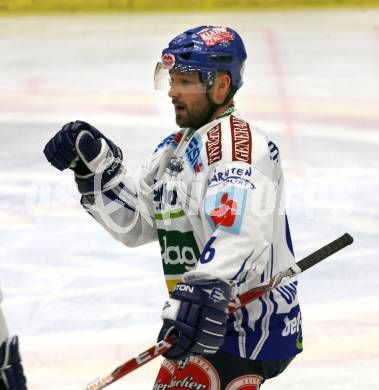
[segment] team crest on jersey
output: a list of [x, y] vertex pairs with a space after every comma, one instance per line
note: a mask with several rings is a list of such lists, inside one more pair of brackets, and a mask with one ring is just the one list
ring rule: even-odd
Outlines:
[[204, 167], [203, 164], [200, 154], [203, 146], [201, 141], [201, 137], [195, 135], [191, 140], [185, 152], [186, 158], [193, 172], [198, 173], [202, 171]]
[[232, 137], [232, 160], [245, 162], [251, 164], [252, 148], [252, 140], [251, 131], [248, 123], [238, 118], [233, 115], [230, 116], [230, 121]]
[[211, 27], [213, 28], [209, 28], [205, 29], [199, 33], [199, 35], [204, 42], [207, 47], [211, 47], [216, 45], [220, 43], [227, 42], [233, 40], [233, 36], [231, 32], [229, 31], [228, 31], [227, 27]]
[[210, 165], [222, 159], [222, 155], [221, 132], [221, 123], [218, 123], [217, 125], [210, 129], [207, 133], [206, 149], [208, 160], [208, 165]]
[[166, 171], [170, 176], [172, 176], [176, 177], [179, 173], [183, 171], [184, 167], [184, 164], [183, 157], [179, 156], [172, 156], [167, 166]]
[[238, 187], [228, 187], [226, 190], [210, 196], [206, 197], [205, 202], [205, 214], [208, 221], [214, 230], [218, 229], [235, 234], [239, 234], [245, 209], [247, 195], [246, 190]]

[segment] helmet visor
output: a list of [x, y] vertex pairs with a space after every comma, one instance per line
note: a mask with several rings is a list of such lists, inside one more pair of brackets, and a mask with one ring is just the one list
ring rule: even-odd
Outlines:
[[162, 62], [157, 62], [155, 69], [154, 76], [154, 88], [157, 90], [168, 90], [170, 86], [170, 77], [168, 69], [163, 66]]
[[179, 89], [181, 92], [194, 93], [204, 93], [208, 82], [208, 77], [213, 80], [214, 78], [214, 71], [210, 69], [199, 69], [189, 65], [177, 64], [170, 68], [162, 64], [162, 62], [158, 62], [155, 69], [154, 76], [154, 86], [156, 90], [168, 90], [171, 86], [175, 86], [175, 89]]

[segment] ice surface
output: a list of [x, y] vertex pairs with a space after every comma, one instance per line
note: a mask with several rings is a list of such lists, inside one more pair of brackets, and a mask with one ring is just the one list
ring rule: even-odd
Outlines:
[[[114, 241], [82, 211], [71, 173], [60, 173], [47, 164], [42, 153], [45, 143], [67, 121], [78, 119], [87, 120], [102, 130], [125, 150], [129, 167], [134, 170], [164, 136], [175, 129], [172, 108], [166, 94], [152, 90], [152, 73], [161, 50], [173, 36], [187, 28], [202, 24], [230, 25], [240, 32], [245, 41], [249, 55], [244, 86], [236, 98], [239, 109], [253, 123], [267, 132], [280, 147], [287, 183], [287, 208], [298, 259], [347, 231], [355, 238], [355, 244], [302, 276], [300, 284], [305, 350], [284, 374], [266, 383], [264, 389], [341, 390], [347, 387], [362, 390], [379, 390], [377, 371], [379, 364], [379, 285], [378, 281], [379, 189], [379, 10], [360, 9], [348, 11], [303, 11], [212, 14], [107, 16], [15, 17], [0, 18], [0, 280], [5, 296], [3, 307], [12, 332], [20, 335], [22, 349], [30, 390], [60, 390], [83, 389], [86, 383], [109, 372], [118, 365], [153, 344], [160, 326], [160, 311], [166, 295], [157, 243], [131, 250]], [[110, 387], [114, 389], [150, 390], [160, 362], [153, 362]]]

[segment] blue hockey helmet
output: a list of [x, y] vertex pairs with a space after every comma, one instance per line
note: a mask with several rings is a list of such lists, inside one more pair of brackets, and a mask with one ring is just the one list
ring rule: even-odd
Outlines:
[[244, 68], [244, 63], [247, 57], [246, 51], [242, 40], [238, 33], [229, 27], [221, 27], [206, 25], [188, 30], [171, 40], [168, 47], [163, 50], [161, 60], [156, 67], [154, 79], [156, 89], [162, 89], [166, 86], [163, 85], [165, 75], [168, 80], [167, 73], [172, 69], [184, 72], [199, 71], [202, 82], [208, 87], [212, 87], [217, 71], [224, 71], [228, 72], [231, 78], [232, 91], [236, 92], [242, 85], [243, 81], [242, 77]]

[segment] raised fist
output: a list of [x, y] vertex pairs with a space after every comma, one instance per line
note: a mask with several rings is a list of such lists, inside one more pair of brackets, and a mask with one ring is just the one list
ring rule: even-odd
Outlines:
[[79, 190], [83, 194], [91, 194], [104, 191], [113, 187], [114, 183], [117, 183], [117, 178], [123, 171], [122, 161], [123, 157], [121, 149], [99, 131], [88, 123], [81, 121], [67, 123], [45, 146], [44, 153], [48, 161], [56, 168], [60, 170], [64, 170], [70, 167], [75, 173], [75, 177]]

